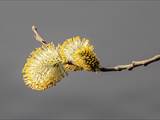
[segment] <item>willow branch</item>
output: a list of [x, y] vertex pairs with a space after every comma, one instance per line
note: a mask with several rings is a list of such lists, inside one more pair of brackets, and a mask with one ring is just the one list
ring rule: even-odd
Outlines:
[[[101, 67], [99, 71], [104, 72], [119, 71], [128, 70], [130, 71], [137, 67], [144, 66], [146, 66], [152, 63], [156, 62], [160, 60], [160, 54], [156, 55], [150, 58], [144, 60], [136, 61], [132, 61], [130, 64], [118, 65], [114, 67]], [[32, 32], [33, 30], [35, 40], [36, 40], [43, 44], [47, 44], [47, 42], [38, 32], [37, 27], [33, 25], [32, 28]]]
[[35, 40], [36, 40], [43, 44], [47, 44], [46, 40], [44, 40], [44, 39], [38, 32], [37, 27], [33, 25], [32, 28], [32, 32], [33, 30]]
[[110, 67], [102, 68], [104, 67], [100, 68], [101, 73], [102, 72], [107, 72], [116, 71], [129, 70], [130, 71], [137, 67], [144, 66], [146, 66], [152, 63], [156, 62], [160, 60], [160, 54], [156, 55], [150, 58], [144, 60], [136, 61], [132, 61], [130, 64], [118, 65], [114, 67]]

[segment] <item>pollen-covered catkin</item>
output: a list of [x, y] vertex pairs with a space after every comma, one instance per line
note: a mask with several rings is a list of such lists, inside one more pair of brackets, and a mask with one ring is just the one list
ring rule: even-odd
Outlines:
[[66, 72], [67, 71], [65, 71], [58, 53], [55, 48], [53, 44], [51, 43], [47, 44], [45, 44], [40, 47], [35, 49], [30, 55], [27, 59], [27, 60], [22, 71], [25, 83], [27, 86], [35, 90], [44, 90], [51, 87], [56, 85], [56, 83], [60, 81], [65, 76]]
[[62, 58], [63, 63], [70, 62], [77, 66], [78, 67], [74, 67], [73, 65], [73, 69], [70, 70], [74, 71], [83, 70], [90, 71], [94, 71], [98, 70], [99, 66], [99, 61], [94, 51], [94, 47], [90, 44], [88, 39], [84, 38], [81, 38], [80, 36], [77, 36], [70, 38], [66, 40], [61, 44], [63, 45], [60, 45], [59, 49], [59, 53]]

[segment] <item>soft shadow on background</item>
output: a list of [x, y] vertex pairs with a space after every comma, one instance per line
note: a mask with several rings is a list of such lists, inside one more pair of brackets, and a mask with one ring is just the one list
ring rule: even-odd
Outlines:
[[17, 1], [11, 2], [0, 1], [0, 77], [0, 119], [24, 119], [28, 118], [43, 119], [74, 119], [79, 118], [84, 119], [88, 119], [131, 118], [152, 118], [150, 119], [160, 118], [160, 78], [159, 76], [160, 66], [159, 62], [152, 64], [145, 68], [143, 67], [135, 69], [130, 72], [126, 71], [122, 72], [102, 73], [77, 72], [71, 74], [59, 83], [55, 88], [51, 88], [43, 92], [36, 92], [25, 86], [22, 78], [21, 71], [26, 58], [32, 50], [40, 45], [38, 42], [33, 39], [33, 34], [30, 27], [34, 24], [38, 26], [40, 32], [48, 41], [52, 41], [56, 44], [61, 43], [62, 41], [75, 35], [80, 35], [89, 38], [91, 42], [95, 47], [95, 50], [103, 65], [108, 66], [113, 66], [119, 64], [125, 64], [130, 62], [133, 60], [139, 60], [147, 58], [159, 53], [160, 51], [160, 2], [156, 1], [129, 1], [131, 2], [123, 1], [100, 1], [95, 1], [89, 2], [79, 1], [69, 1], [37, 2]]

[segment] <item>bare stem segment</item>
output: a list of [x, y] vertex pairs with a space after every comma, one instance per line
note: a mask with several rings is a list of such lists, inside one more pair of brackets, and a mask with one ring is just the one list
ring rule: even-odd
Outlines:
[[37, 27], [33, 25], [32, 28], [32, 32], [33, 30], [35, 40], [36, 40], [43, 44], [47, 44], [47, 43], [43, 38], [38, 32], [38, 31]]
[[110, 67], [102, 68], [104, 67], [100, 68], [101, 73], [102, 72], [107, 72], [116, 71], [129, 70], [130, 71], [137, 67], [142, 66], [146, 66], [152, 63], [160, 60], [160, 54], [159, 54], [157, 55], [156, 55], [150, 58], [144, 60], [138, 61], [132, 61], [130, 64], [118, 65], [114, 67]]

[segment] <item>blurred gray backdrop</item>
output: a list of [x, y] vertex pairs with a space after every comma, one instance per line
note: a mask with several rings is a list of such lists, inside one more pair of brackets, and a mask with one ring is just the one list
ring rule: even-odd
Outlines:
[[52, 41], [56, 44], [61, 43], [62, 41], [75, 35], [80, 35], [89, 38], [91, 42], [95, 47], [96, 52], [101, 61], [104, 66], [112, 66], [120, 64], [126, 64], [134, 60], [139, 60], [147, 58], [159, 53], [160, 51], [160, 2], [156, 1], [96, 1], [45, 1], [34, 2], [8, 1], [1, 1], [0, 4], [0, 119], [73, 119], [154, 119], [160, 119], [160, 66], [159, 62], [151, 64], [147, 67], [140, 67], [130, 72], [126, 71], [120, 72], [101, 73], [79, 72], [71, 74], [59, 83], [55, 88], [51, 88], [43, 92], [34, 91], [24, 85], [21, 73], [26, 58], [33, 49], [41, 45], [33, 39], [33, 34], [30, 27], [34, 24], [38, 26], [40, 32], [48, 41]]

